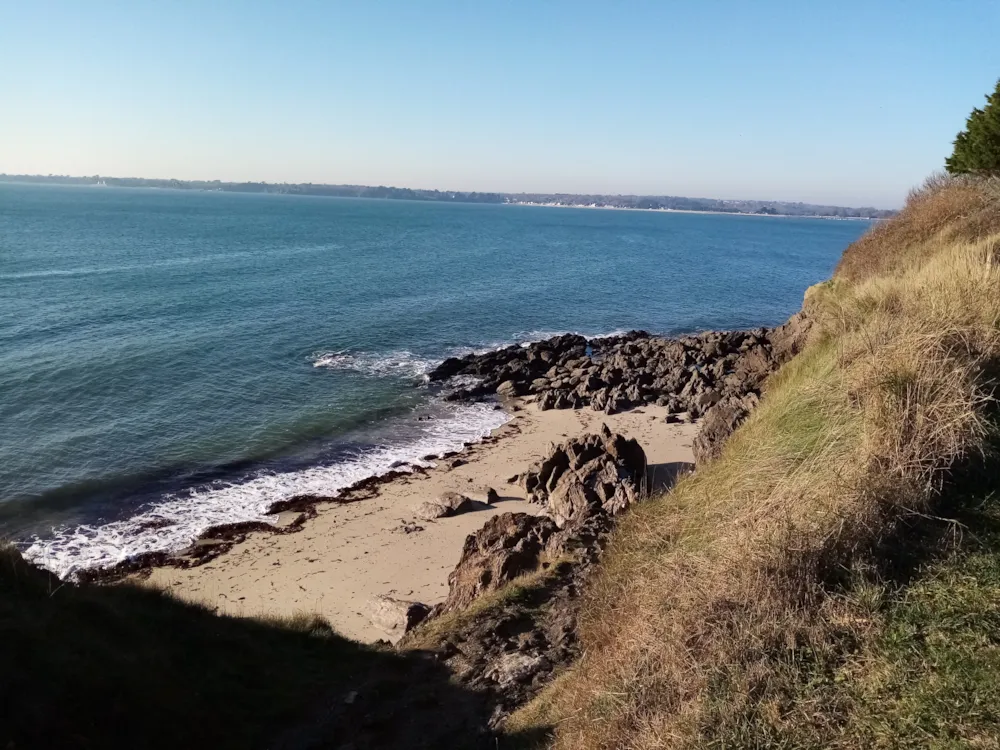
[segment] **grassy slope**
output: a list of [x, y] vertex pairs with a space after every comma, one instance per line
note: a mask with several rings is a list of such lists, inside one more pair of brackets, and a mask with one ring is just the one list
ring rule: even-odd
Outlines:
[[[968, 570], [997, 571], [989, 535], [976, 550], [945, 547], [947, 523], [926, 523], [927, 515], [949, 513], [957, 501], [941, 489], [959, 468], [984, 455], [993, 430], [991, 398], [1000, 346], [1000, 195], [995, 184], [945, 181], [912, 196], [907, 209], [848, 249], [834, 279], [809, 291], [805, 305], [818, 327], [807, 349], [773, 378], [760, 408], [729, 442], [721, 458], [629, 516], [619, 528], [590, 593], [582, 633], [586, 656], [508, 724], [512, 730], [550, 728], [555, 748], [923, 746], [997, 746], [996, 687], [988, 669], [970, 667], [974, 659], [995, 660], [997, 576], [969, 579]], [[980, 520], [993, 517], [989, 500]]]

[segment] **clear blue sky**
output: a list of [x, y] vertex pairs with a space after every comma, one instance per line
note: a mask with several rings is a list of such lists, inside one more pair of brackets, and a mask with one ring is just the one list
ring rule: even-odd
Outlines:
[[619, 2], [333, 2], [225, 0], [90, 1], [0, 0], [0, 172], [377, 184], [463, 190], [603, 192], [797, 200], [855, 205], [898, 206], [909, 188], [940, 166], [966, 116], [1000, 77], [1000, 3], [995, 0], [936, 2]]

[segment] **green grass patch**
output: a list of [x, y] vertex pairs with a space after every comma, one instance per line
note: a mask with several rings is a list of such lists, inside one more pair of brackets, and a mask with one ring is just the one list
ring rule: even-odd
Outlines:
[[851, 669], [858, 674], [850, 689], [857, 707], [852, 714], [851, 733], [879, 748], [1000, 748], [1000, 507], [992, 496], [978, 508], [963, 513], [962, 545], [943, 559], [927, 566], [916, 579], [890, 599], [884, 611], [884, 626], [863, 653], [860, 664]]

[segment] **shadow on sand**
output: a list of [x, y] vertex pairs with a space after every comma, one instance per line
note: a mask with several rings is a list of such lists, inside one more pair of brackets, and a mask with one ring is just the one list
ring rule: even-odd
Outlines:
[[446, 668], [428, 654], [359, 644], [336, 635], [320, 619], [306, 616], [279, 621], [226, 617], [139, 585], [77, 586], [65, 584], [24, 562], [14, 550], [3, 549], [0, 558], [0, 746], [14, 750], [26, 748], [337, 748], [364, 750], [379, 748], [515, 748], [534, 746], [542, 736], [496, 737], [485, 728], [492, 709], [484, 696], [454, 685]]

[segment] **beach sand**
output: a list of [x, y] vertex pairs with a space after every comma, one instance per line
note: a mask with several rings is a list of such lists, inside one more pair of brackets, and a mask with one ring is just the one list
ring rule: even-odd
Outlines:
[[[698, 428], [691, 424], [666, 424], [666, 408], [650, 406], [611, 416], [587, 409], [540, 411], [526, 404], [494, 436], [425, 472], [398, 478], [379, 486], [376, 497], [347, 504], [328, 503], [317, 505], [318, 516], [307, 521], [299, 532], [288, 534], [254, 533], [230, 551], [201, 566], [185, 569], [155, 568], [147, 581], [185, 599], [201, 602], [218, 611], [238, 615], [289, 615], [302, 612], [321, 614], [343, 635], [366, 643], [390, 636], [372, 626], [365, 614], [365, 603], [374, 595], [383, 594], [433, 605], [446, 598], [447, 576], [458, 562], [465, 537], [479, 529], [491, 516], [508, 511], [539, 514], [543, 507], [526, 502], [521, 488], [506, 481], [548, 453], [549, 444], [598, 430], [604, 422], [614, 431], [636, 438], [645, 450], [655, 484], [672, 475], [678, 462], [692, 462], [691, 442]], [[417, 520], [413, 507], [450, 489], [484, 502], [488, 487], [498, 490], [500, 502], [457, 516], [430, 521]], [[456, 457], [468, 462], [449, 469]]]

